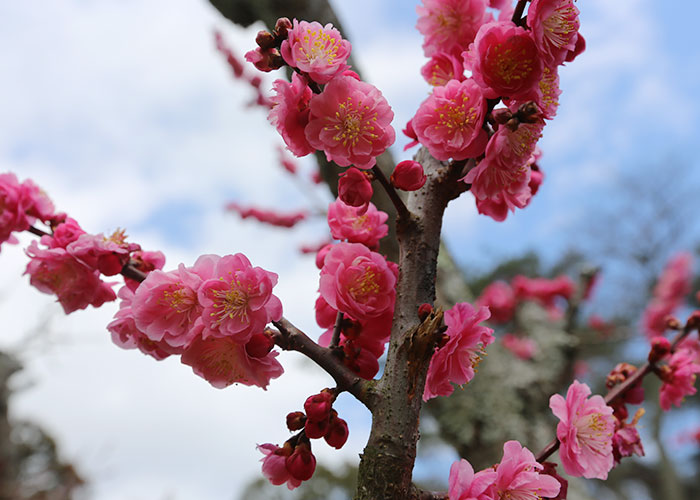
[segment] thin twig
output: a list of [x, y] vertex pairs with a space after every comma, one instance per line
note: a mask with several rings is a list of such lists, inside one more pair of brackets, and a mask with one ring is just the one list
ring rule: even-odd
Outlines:
[[410, 217], [410, 213], [403, 201], [399, 196], [395, 189], [391, 184], [382, 171], [376, 164], [371, 170], [384, 189], [395, 207], [397, 211], [399, 219], [406, 219]]
[[516, 25], [520, 25], [526, 4], [528, 0], [519, 0], [517, 4], [513, 13], [512, 20]]
[[40, 229], [31, 226], [26, 230], [29, 232], [35, 235], [40, 237], [45, 236], [51, 236], [51, 234], [44, 231]]
[[339, 345], [340, 337], [341, 330], [344, 317], [343, 313], [339, 311], [337, 314], [331, 341], [329, 348], [332, 349]]

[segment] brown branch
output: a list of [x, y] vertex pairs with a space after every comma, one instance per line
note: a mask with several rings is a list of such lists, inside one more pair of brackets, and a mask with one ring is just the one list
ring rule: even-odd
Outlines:
[[51, 234], [44, 231], [40, 229], [31, 226], [26, 230], [30, 233], [40, 237], [45, 236], [51, 236]]
[[406, 219], [411, 216], [404, 203], [393, 186], [386, 177], [382, 170], [376, 165], [371, 169], [375, 177], [380, 183], [389, 197], [397, 211], [398, 217], [400, 219]]
[[[616, 386], [608, 392], [604, 399], [606, 404], [609, 405], [642, 381], [645, 376], [654, 371], [656, 363], [647, 362], [622, 383]], [[560, 442], [555, 437], [540, 453], [536, 455], [536, 460], [541, 463], [554, 453], [559, 448]], [[674, 352], [679, 343], [690, 333], [697, 327], [686, 324], [684, 328], [676, 337], [673, 341], [671, 347], [671, 352]]]
[[337, 314], [331, 341], [329, 348], [333, 349], [339, 345], [341, 329], [344, 318], [344, 314], [339, 311]]
[[272, 323], [279, 331], [272, 336], [275, 342], [281, 349], [296, 351], [305, 355], [332, 376], [339, 389], [351, 393], [369, 409], [372, 410], [374, 401], [374, 394], [372, 390], [373, 382], [363, 379], [346, 367], [332, 349], [321, 347], [304, 333], [283, 317], [278, 321]]
[[522, 17], [524, 12], [525, 6], [528, 0], [519, 0], [517, 4], [513, 13], [512, 19], [511, 19], [513, 23], [519, 26], [521, 25]]

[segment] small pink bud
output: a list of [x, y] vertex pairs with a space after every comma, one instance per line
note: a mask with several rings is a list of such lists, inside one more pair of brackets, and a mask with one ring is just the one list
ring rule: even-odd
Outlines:
[[406, 160], [397, 164], [391, 176], [391, 182], [394, 187], [407, 191], [414, 191], [419, 189], [426, 183], [426, 176], [423, 168], [421, 164], [412, 160]]
[[338, 183], [338, 197], [347, 205], [355, 207], [359, 207], [366, 206], [369, 202], [373, 193], [373, 189], [369, 177], [364, 173], [355, 167], [351, 167], [340, 176]]
[[679, 320], [676, 317], [669, 315], [665, 317], [665, 325], [667, 329], [675, 330], [679, 330], [681, 329], [681, 325]]
[[[686, 323], [688, 328], [692, 329], [696, 329], [700, 328], [700, 310], [695, 310], [688, 318]], [[700, 292], [697, 293], [700, 295]]]
[[671, 347], [669, 340], [663, 337], [658, 336], [651, 339], [651, 349], [648, 358], [649, 362], [653, 364], [659, 361], [670, 353]]
[[316, 421], [320, 421], [327, 420], [332, 408], [333, 396], [331, 392], [327, 391], [323, 391], [318, 394], [308, 397], [304, 404], [305, 411], [309, 420]]
[[316, 464], [316, 460], [311, 451], [309, 444], [305, 443], [299, 443], [296, 447], [291, 455], [287, 457], [285, 464], [287, 469], [291, 476], [298, 480], [303, 481], [310, 479], [315, 471]]
[[268, 333], [258, 333], [252, 335], [250, 339], [245, 346], [246, 353], [252, 358], [263, 358], [271, 351], [274, 346], [274, 341]]
[[425, 321], [428, 317], [433, 311], [433, 307], [432, 305], [427, 303], [424, 303], [419, 306], [418, 311], [418, 316], [420, 320], [421, 321]]
[[348, 439], [349, 433], [348, 426], [345, 420], [338, 417], [335, 413], [331, 416], [329, 428], [324, 438], [329, 445], [337, 449], [341, 449]]
[[296, 431], [304, 428], [306, 420], [306, 416], [302, 411], [290, 412], [286, 417], [286, 422], [287, 428], [291, 431]]

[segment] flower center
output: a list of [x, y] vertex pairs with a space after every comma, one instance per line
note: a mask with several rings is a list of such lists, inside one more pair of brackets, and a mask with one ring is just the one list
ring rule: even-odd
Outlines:
[[473, 128], [476, 120], [477, 112], [476, 108], [469, 105], [470, 96], [463, 94], [460, 100], [456, 99], [435, 109], [438, 115], [437, 125], [451, 130], [455, 132], [469, 130]]
[[190, 310], [196, 302], [194, 299], [192, 291], [181, 284], [183, 283], [179, 283], [170, 286], [163, 291], [163, 298], [168, 306], [170, 307], [178, 313], [184, 313]]
[[363, 302], [367, 297], [369, 295], [377, 295], [380, 291], [380, 287], [376, 280], [377, 276], [375, 272], [370, 268], [366, 268], [362, 274], [355, 281], [349, 288], [349, 292], [353, 298], [359, 302]]
[[563, 48], [571, 41], [570, 33], [577, 31], [576, 21], [576, 14], [573, 5], [569, 4], [557, 8], [552, 15], [543, 21], [544, 35], [548, 42], [558, 48]]
[[338, 40], [326, 33], [321, 29], [317, 30], [307, 29], [302, 38], [303, 43], [299, 47], [299, 51], [304, 58], [310, 63], [320, 60], [324, 60], [327, 64], [332, 65], [337, 57], [338, 46]]
[[232, 281], [229, 290], [216, 290], [213, 292], [215, 299], [214, 308], [216, 310], [209, 315], [217, 318], [214, 324], [219, 325], [228, 318], [231, 319], [238, 317], [242, 320], [247, 320], [249, 296], [248, 291], [244, 290], [242, 285], [236, 281]]
[[335, 125], [325, 127], [326, 130], [335, 130], [336, 132], [334, 139], [337, 143], [342, 141], [343, 146], [347, 146], [349, 142], [354, 148], [361, 138], [370, 141], [379, 137], [373, 132], [375, 128], [374, 123], [377, 119], [377, 112], [369, 113], [369, 106], [357, 106], [349, 96], [345, 101], [340, 103], [335, 114]]

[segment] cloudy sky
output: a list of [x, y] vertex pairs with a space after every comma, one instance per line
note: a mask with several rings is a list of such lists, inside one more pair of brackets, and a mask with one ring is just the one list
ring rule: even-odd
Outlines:
[[[200, 254], [245, 252], [255, 265], [280, 273], [278, 292], [290, 321], [316, 335], [312, 310], [318, 275], [311, 259], [298, 257], [297, 246], [324, 238], [324, 224], [315, 222], [291, 231], [263, 228], [223, 213], [222, 207], [228, 200], [290, 209], [308, 207], [309, 201], [277, 166], [275, 146], [280, 143], [260, 110], [246, 108], [251, 89], [231, 79], [230, 70], [214, 48], [213, 31], [218, 28], [241, 54], [252, 47], [256, 26], [247, 31], [230, 26], [205, 0], [31, 0], [0, 3], [0, 169], [34, 180], [51, 196], [57, 207], [77, 219], [86, 230], [96, 233], [126, 228], [131, 240], [166, 253], [169, 267], [192, 263]], [[15, 378], [14, 416], [36, 420], [56, 436], [64, 456], [75, 462], [91, 482], [91, 499], [231, 499], [243, 483], [260, 473], [255, 443], [285, 441], [285, 413], [300, 408], [306, 396], [328, 385], [331, 379], [293, 354], [280, 356], [288, 372], [266, 391], [243, 387], [215, 390], [174, 359], [161, 362], [112, 346], [105, 328], [117, 306], [113, 304], [64, 316], [52, 299], [29, 287], [22, 273], [26, 260], [21, 247], [4, 245], [0, 257], [0, 348], [16, 352], [25, 363], [25, 371]], [[542, 144], [546, 182], [531, 207], [500, 224], [476, 215], [470, 195], [450, 205], [445, 226], [446, 238], [465, 267], [477, 268], [532, 247], [552, 257], [567, 246], [567, 236], [585, 221], [590, 204], [625, 172], [663, 177], [665, 159], [697, 164], [691, 153], [699, 135], [700, 49], [690, 41], [700, 10], [696, 2], [683, 1], [672, 10], [653, 0], [578, 1], [589, 50], [563, 71], [560, 115], [546, 127]], [[429, 90], [417, 72], [424, 61], [412, 1], [336, 0], [335, 5], [353, 43], [355, 54], [368, 79], [380, 88], [395, 110], [397, 130], [410, 118]], [[340, 453], [317, 445], [318, 458], [328, 464], [355, 459], [367, 437], [367, 413], [348, 401], [340, 415], [351, 421], [351, 441]], [[398, 147], [397, 159], [409, 158]]]

